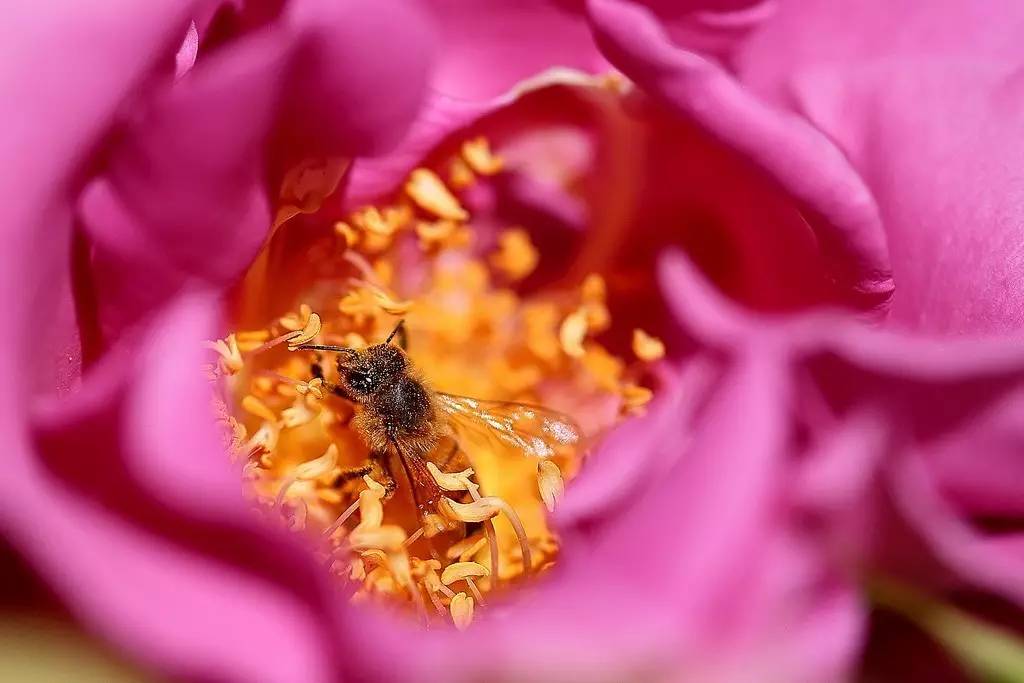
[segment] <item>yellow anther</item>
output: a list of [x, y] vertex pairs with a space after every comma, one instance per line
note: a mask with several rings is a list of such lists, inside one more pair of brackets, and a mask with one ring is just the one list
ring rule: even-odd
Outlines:
[[368, 487], [359, 493], [360, 524], [356, 528], [369, 529], [379, 527], [383, 521], [383, 506], [381, 502], [386, 493], [386, 489], [367, 475], [362, 478]]
[[229, 334], [226, 339], [210, 342], [206, 342], [205, 346], [213, 350], [220, 356], [219, 361], [219, 365], [222, 371], [228, 374], [234, 374], [240, 371], [244, 367], [244, 363], [235, 334]]
[[604, 302], [606, 298], [606, 286], [604, 278], [600, 275], [596, 273], [590, 273], [584, 280], [581, 286], [581, 292], [582, 298], [585, 303]]
[[438, 507], [443, 514], [450, 519], [465, 522], [480, 522], [491, 519], [497, 515], [502, 509], [498, 503], [498, 499], [491, 497], [483, 497], [466, 504], [459, 503], [443, 496]]
[[375, 207], [367, 207], [355, 212], [352, 216], [352, 222], [358, 227], [368, 232], [382, 236], [389, 236], [393, 235], [398, 226], [394, 221], [390, 220], [387, 215], [379, 210]]
[[344, 240], [346, 247], [350, 248], [355, 246], [358, 243], [359, 235], [355, 229], [350, 225], [342, 221], [339, 221], [334, 224], [334, 233]]
[[276, 422], [278, 418], [276, 414], [259, 399], [253, 395], [249, 394], [242, 399], [241, 405], [244, 410], [271, 423]]
[[534, 271], [539, 262], [539, 253], [530, 240], [529, 233], [519, 227], [503, 231], [498, 238], [499, 245], [497, 252], [491, 255], [490, 259], [493, 266], [514, 280], [522, 279]]
[[372, 294], [365, 288], [360, 288], [348, 292], [339, 302], [338, 309], [343, 313], [352, 317], [357, 325], [363, 324], [367, 318], [372, 316], [378, 313], [378, 307], [373, 298]]
[[306, 382], [301, 382], [294, 387], [297, 393], [304, 396], [308, 394], [313, 396], [318, 399], [324, 399], [323, 384], [323, 380], [318, 377]]
[[356, 551], [362, 551], [372, 549], [380, 549], [387, 553], [399, 552], [406, 537], [405, 531], [397, 525], [384, 525], [373, 529], [363, 529], [358, 527], [352, 531], [348, 538], [349, 545]]
[[405, 191], [414, 202], [422, 209], [440, 218], [462, 221], [467, 219], [469, 215], [436, 174], [428, 169], [420, 168], [413, 171], [404, 187]]
[[390, 315], [405, 315], [412, 307], [413, 301], [395, 299], [385, 292], [381, 290], [373, 290], [374, 303]]
[[338, 449], [336, 444], [332, 443], [328, 447], [324, 454], [313, 460], [302, 463], [295, 467], [292, 476], [298, 480], [311, 480], [316, 479], [334, 470], [337, 465], [338, 455]]
[[475, 562], [458, 562], [452, 564], [445, 568], [441, 576], [441, 580], [446, 586], [456, 582], [468, 578], [486, 577], [490, 574], [489, 570], [484, 566]]
[[360, 558], [356, 558], [351, 561], [349, 569], [349, 578], [354, 581], [362, 581], [366, 576], [365, 566], [363, 560]]
[[632, 384], [627, 384], [621, 389], [622, 403], [623, 409], [627, 412], [637, 412], [649, 403], [653, 396], [653, 392], [649, 389], [645, 387]]
[[306, 324], [312, 312], [311, 307], [306, 304], [301, 304], [298, 314], [292, 312], [278, 319], [279, 324], [286, 330], [295, 331], [301, 330]]
[[609, 392], [618, 393], [620, 380], [624, 369], [623, 361], [610, 353], [599, 344], [590, 343], [582, 360], [583, 365], [601, 388]]
[[557, 333], [559, 312], [556, 306], [548, 302], [543, 302], [523, 307], [523, 320], [526, 331], [527, 346], [531, 353], [544, 361], [552, 361], [559, 356], [561, 347]]
[[462, 159], [467, 163], [472, 170], [481, 175], [493, 175], [501, 171], [503, 167], [503, 161], [501, 157], [492, 153], [487, 139], [481, 136], [463, 143], [461, 150]]
[[650, 335], [641, 329], [634, 329], [632, 343], [632, 347], [633, 351], [638, 358], [645, 361], [653, 361], [661, 359], [665, 354], [665, 347], [662, 341], [656, 337]]
[[559, 339], [562, 350], [568, 355], [575, 358], [583, 357], [585, 352], [583, 342], [586, 337], [588, 329], [587, 318], [585, 311], [581, 309], [572, 313], [563, 320], [559, 330]]
[[405, 551], [399, 550], [400, 551], [388, 553], [388, 565], [391, 572], [394, 577], [399, 584], [405, 586], [412, 586], [413, 583], [409, 558]]
[[460, 630], [466, 630], [472, 622], [474, 610], [474, 599], [463, 592], [459, 592], [450, 601], [449, 608], [453, 624]]
[[419, 221], [416, 226], [416, 231], [421, 247], [425, 249], [446, 246], [450, 247], [463, 246], [468, 240], [469, 232], [458, 223], [450, 220], [439, 220], [433, 222]]
[[428, 470], [440, 488], [447, 491], [467, 491], [477, 488], [470, 479], [474, 474], [474, 470], [470, 468], [457, 473], [448, 473], [441, 471], [433, 462], [427, 462], [427, 466]]
[[288, 338], [288, 344], [289, 350], [295, 350], [296, 347], [311, 342], [321, 331], [322, 325], [320, 316], [314, 312], [310, 312], [306, 321], [302, 329], [296, 332]]
[[538, 486], [541, 497], [545, 505], [549, 512], [553, 512], [557, 503], [561, 498], [564, 493], [564, 483], [561, 472], [556, 464], [548, 460], [542, 460], [538, 465]]
[[449, 171], [449, 182], [450, 186], [456, 189], [463, 189], [475, 183], [476, 177], [469, 165], [462, 158], [457, 158], [452, 161]]
[[316, 412], [312, 411], [301, 397], [294, 402], [293, 406], [283, 410], [281, 414], [281, 420], [284, 427], [289, 428], [295, 428], [309, 423], [317, 416]]

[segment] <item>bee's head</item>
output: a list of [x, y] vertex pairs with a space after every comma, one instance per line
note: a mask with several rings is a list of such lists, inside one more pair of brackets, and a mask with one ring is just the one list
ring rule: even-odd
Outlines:
[[408, 363], [407, 357], [399, 347], [385, 343], [375, 345], [359, 350], [352, 350], [338, 356], [338, 375], [354, 396], [367, 396], [374, 393], [383, 384], [392, 380], [406, 370]]

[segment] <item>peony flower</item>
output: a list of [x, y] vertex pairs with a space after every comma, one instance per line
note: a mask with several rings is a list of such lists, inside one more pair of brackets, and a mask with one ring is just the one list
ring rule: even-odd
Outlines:
[[[900, 614], [980, 673], [1008, 675], [1020, 613], [1018, 443], [1021, 369], [1012, 271], [1013, 189], [1001, 137], [1013, 42], [975, 40], [1014, 8], [901, 10], [898, 25], [870, 2], [848, 10], [842, 41], [819, 4], [591, 0], [587, 3], [395, 6], [292, 2], [280, 8], [117, 8], [118, 41], [103, 42], [67, 75], [45, 70], [65, 25], [33, 13], [16, 54], [35, 55], [61, 109], [31, 97], [10, 112], [11, 158], [21, 159], [5, 268], [0, 292], [13, 317], [4, 418], [13, 441], [0, 511], [5, 535], [83, 623], [138, 663], [169, 676], [236, 680], [840, 680], [895, 671], [880, 653], [889, 615]], [[364, 452], [350, 405], [331, 395], [333, 367], [304, 344], [362, 346], [383, 340], [405, 316], [411, 357], [435, 388], [487, 398], [537, 402], [569, 412], [592, 443], [537, 461], [500, 455], [493, 444], [464, 445], [469, 463], [431, 473], [447, 500], [424, 522], [398, 476], [390, 499], [384, 470], [361, 471]], [[57, 378], [27, 374], [30, 333], [73, 359]], [[921, 78], [952, 60], [964, 71], [953, 92]], [[990, 143], [975, 147], [935, 129], [952, 116]], [[110, 35], [104, 14], [76, 24], [77, 36]], [[442, 34], [436, 70], [427, 73], [431, 26]], [[75, 112], [55, 134], [34, 126], [64, 111]], [[38, 249], [44, 215], [61, 248]], [[883, 40], [897, 26], [906, 40]]]

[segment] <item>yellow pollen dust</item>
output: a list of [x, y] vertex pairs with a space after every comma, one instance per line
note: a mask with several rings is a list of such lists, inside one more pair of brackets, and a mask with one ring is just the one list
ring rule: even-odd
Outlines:
[[[414, 169], [394, 203], [360, 209], [326, 224], [320, 239], [330, 243], [302, 258], [303, 272], [270, 274], [304, 283], [289, 310], [265, 310], [264, 325], [253, 325], [208, 344], [212, 352], [207, 371], [215, 389], [214, 408], [229, 458], [240, 464], [245, 494], [272, 522], [307, 538], [326, 571], [351, 588], [352, 602], [396, 606], [423, 620], [445, 620], [462, 630], [486, 613], [492, 602], [524, 580], [550, 570], [556, 564], [560, 541], [548, 518], [581, 466], [593, 441], [625, 416], [640, 412], [654, 394], [642, 384], [649, 362], [665, 355], [661, 342], [637, 329], [632, 350], [638, 360], [627, 361], [601, 344], [599, 335], [613, 325], [603, 277], [593, 273], [572, 289], [522, 294], [513, 287], [541, 266], [543, 258], [522, 226], [489, 233], [477, 229], [460, 196], [462, 190], [502, 171], [503, 163], [483, 137], [468, 141], [441, 166], [449, 184], [431, 168]], [[476, 437], [441, 423], [436, 449], [422, 456], [424, 467], [411, 481], [396, 453], [373, 459], [363, 426], [368, 407], [338, 392], [340, 351], [310, 349], [307, 345], [361, 349], [384, 342], [401, 318], [407, 352], [414, 374], [430, 390], [491, 401], [524, 403], [567, 414], [580, 428], [582, 440], [523, 450], [489, 434], [486, 423]]]

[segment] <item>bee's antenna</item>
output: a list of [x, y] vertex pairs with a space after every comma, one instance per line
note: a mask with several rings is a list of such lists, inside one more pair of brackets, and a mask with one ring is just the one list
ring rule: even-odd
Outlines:
[[349, 347], [329, 345], [302, 344], [293, 348], [298, 350], [318, 350], [349, 354], [356, 354], [355, 350]]
[[390, 343], [391, 341], [400, 330], [403, 330], [404, 323], [404, 319], [400, 319], [392, 331], [387, 338], [384, 343], [385, 345]]

